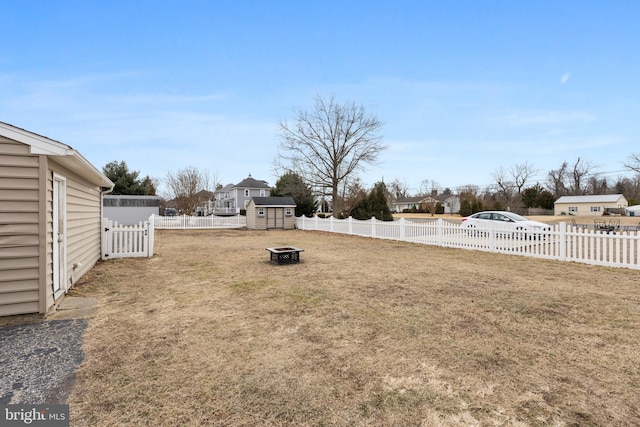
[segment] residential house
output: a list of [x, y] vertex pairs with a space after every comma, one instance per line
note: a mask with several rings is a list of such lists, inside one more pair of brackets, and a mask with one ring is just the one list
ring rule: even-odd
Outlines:
[[214, 195], [215, 203], [214, 213], [217, 215], [234, 215], [239, 213], [242, 209], [246, 210], [250, 202], [253, 197], [268, 197], [270, 194], [270, 188], [267, 182], [262, 180], [256, 180], [249, 173], [249, 176], [237, 184], [229, 184], [216, 191]]
[[0, 315], [11, 315], [48, 312], [59, 302], [64, 295], [101, 257], [101, 242], [102, 196], [113, 189], [114, 184], [79, 153], [68, 145], [0, 121]]
[[458, 196], [452, 195], [436, 195], [432, 196], [423, 196], [407, 197], [398, 199], [392, 203], [392, 211], [401, 213], [405, 210], [411, 210], [414, 206], [418, 209], [420, 209], [422, 204], [436, 202], [442, 205], [445, 214], [452, 214], [459, 213], [460, 209], [460, 200]]
[[599, 216], [612, 209], [618, 210], [619, 209], [623, 211], [628, 205], [627, 199], [621, 194], [611, 194], [607, 195], [596, 195], [574, 196], [563, 196], [556, 200], [554, 204], [554, 215], [572, 215], [581, 216], [588, 215]]

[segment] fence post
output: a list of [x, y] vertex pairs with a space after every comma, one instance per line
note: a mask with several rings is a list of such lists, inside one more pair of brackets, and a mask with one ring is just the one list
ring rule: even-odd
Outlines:
[[438, 246], [442, 247], [443, 245], [443, 239], [444, 231], [443, 233], [444, 223], [442, 219], [443, 218], [438, 218], [437, 221], [437, 238]]
[[496, 234], [495, 230], [491, 229], [489, 231], [488, 229], [489, 237], [489, 248], [490, 252], [496, 252]]
[[400, 218], [398, 222], [399, 224], [399, 239], [404, 242], [406, 233], [405, 232], [405, 220], [404, 218]]
[[351, 235], [353, 234], [353, 219], [350, 215], [348, 218], [348, 234]]
[[109, 228], [109, 220], [106, 218], [102, 218], [101, 231], [101, 259], [103, 260], [107, 259], [108, 243], [108, 238], [109, 234], [107, 229]]
[[559, 230], [558, 238], [559, 240], [559, 259], [563, 261], [567, 260], [567, 222], [560, 222], [558, 230]]
[[148, 226], [148, 257], [152, 257], [154, 252], [154, 235], [155, 227], [154, 220], [154, 216], [153, 213], [149, 219]]

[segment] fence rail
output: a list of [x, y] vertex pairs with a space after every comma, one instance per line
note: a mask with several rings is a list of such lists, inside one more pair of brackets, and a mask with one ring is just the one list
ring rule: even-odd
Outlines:
[[131, 257], [152, 257], [154, 248], [154, 228], [153, 223], [149, 221], [141, 222], [136, 225], [120, 225], [115, 221], [104, 218], [102, 220], [102, 259], [109, 259]]
[[351, 218], [340, 220], [333, 218], [307, 218], [303, 216], [296, 219], [296, 228], [304, 230], [315, 230], [386, 239], [398, 240], [437, 246], [511, 254], [540, 258], [622, 268], [639, 269], [640, 237], [637, 231], [625, 231], [608, 234], [604, 232], [575, 227], [564, 222], [553, 225], [551, 231], [543, 236], [531, 234], [523, 231], [514, 232], [503, 230], [476, 229], [472, 234], [458, 223], [449, 222], [441, 219], [421, 222], [416, 222], [402, 218], [396, 221], [379, 221], [374, 218], [366, 221], [355, 220]]
[[239, 228], [246, 227], [246, 216], [239, 215], [229, 216], [189, 216], [185, 215], [179, 216], [160, 216], [152, 215], [149, 219], [157, 229], [204, 229], [227, 228]]

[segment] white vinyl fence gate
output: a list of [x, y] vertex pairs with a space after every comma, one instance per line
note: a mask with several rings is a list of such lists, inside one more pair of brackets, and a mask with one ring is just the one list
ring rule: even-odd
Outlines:
[[102, 260], [109, 259], [131, 257], [152, 257], [154, 245], [154, 228], [153, 223], [149, 221], [141, 222], [136, 225], [121, 225], [114, 221], [104, 218], [102, 220]]

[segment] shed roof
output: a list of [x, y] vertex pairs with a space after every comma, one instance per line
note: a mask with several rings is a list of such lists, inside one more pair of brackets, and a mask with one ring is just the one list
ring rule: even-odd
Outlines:
[[257, 206], [297, 206], [293, 198], [294, 197], [253, 197], [252, 199], [253, 203]]
[[618, 202], [621, 198], [625, 197], [621, 194], [611, 194], [607, 195], [596, 195], [574, 196], [563, 196], [556, 200], [555, 204], [562, 203], [614, 203]]
[[62, 143], [26, 130], [0, 121], [0, 135], [29, 146], [31, 154], [46, 155], [51, 157], [64, 166], [88, 180], [93, 184], [98, 185], [104, 188], [113, 189], [114, 183], [110, 180], [78, 152], [71, 147]]

